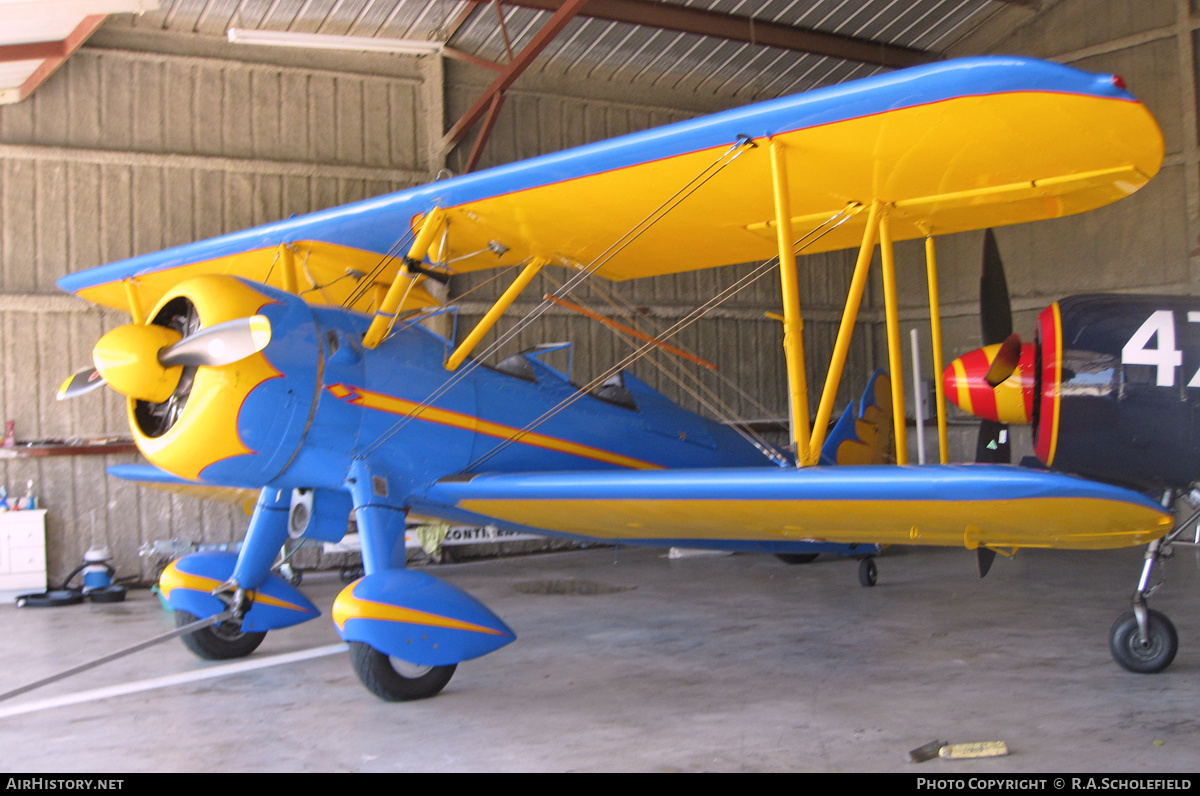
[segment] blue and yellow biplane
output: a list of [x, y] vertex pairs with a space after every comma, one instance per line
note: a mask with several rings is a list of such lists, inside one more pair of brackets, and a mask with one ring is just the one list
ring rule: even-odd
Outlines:
[[[514, 641], [512, 629], [472, 597], [426, 573], [405, 570], [403, 540], [408, 513], [536, 533], [636, 543], [810, 554], [831, 545], [904, 543], [1005, 551], [1028, 547], [1098, 549], [1150, 543], [1173, 529], [1164, 505], [1135, 491], [1062, 473], [1006, 465], [947, 465], [944, 413], [940, 413], [941, 465], [907, 466], [907, 452], [902, 379], [875, 379], [860, 410], [826, 434], [875, 246], [881, 248], [890, 373], [901, 373], [893, 242], [926, 240], [936, 359], [941, 361], [934, 236], [1075, 214], [1124, 198], [1153, 178], [1163, 159], [1162, 135], [1150, 113], [1115, 78], [1028, 59], [992, 57], [938, 63], [783, 98], [459, 177], [83, 271], [60, 279], [62, 290], [133, 316], [96, 343], [93, 364], [63, 384], [65, 397], [106, 384], [127, 397], [128, 420], [138, 447], [163, 478], [260, 491], [240, 553], [200, 553], [182, 558], [163, 572], [161, 587], [181, 623], [212, 620], [186, 638], [194, 652], [215, 659], [249, 654], [265, 632], [314, 618], [318, 609], [270, 569], [290, 531], [314, 540], [340, 540], [352, 513], [361, 536], [365, 576], [343, 589], [332, 613], [365, 686], [388, 701], [430, 697], [444, 687], [457, 665]], [[586, 278], [621, 280], [763, 260], [780, 269], [793, 446], [786, 452], [753, 444], [728, 427], [685, 411], [626, 372], [583, 392], [531, 351], [486, 367], [468, 355], [541, 268], [566, 269], [559, 301]], [[810, 424], [795, 255], [857, 247], [859, 253], [828, 375]], [[476, 328], [456, 345], [414, 321], [440, 304], [429, 287], [453, 274], [505, 267], [520, 273]]]

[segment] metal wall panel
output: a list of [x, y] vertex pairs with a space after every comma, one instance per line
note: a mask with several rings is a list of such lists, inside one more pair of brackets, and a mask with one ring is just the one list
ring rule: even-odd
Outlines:
[[85, 47], [73, 56], [56, 75], [25, 102], [5, 108], [0, 116], [0, 141], [148, 153], [190, 154], [327, 165], [344, 164], [390, 169], [427, 170], [427, 144], [418, 107], [423, 82], [415, 77], [388, 77], [232, 61], [212, 57], [182, 56]]
[[[0, 108], [0, 416], [15, 421], [18, 440], [129, 437], [123, 400], [107, 389], [61, 405], [53, 397], [62, 378], [89, 361], [91, 346], [104, 331], [128, 320], [122, 313], [103, 312], [57, 294], [55, 279], [88, 267], [407, 187], [430, 178], [428, 114], [442, 115], [420, 78], [304, 69], [292, 66], [99, 47], [82, 49], [27, 102]], [[120, 575], [152, 574], [137, 553], [140, 544], [174, 538], [207, 545], [239, 541], [247, 523], [241, 507], [120, 483], [104, 475], [105, 466], [138, 458], [130, 455], [0, 460], [0, 482], [19, 495], [31, 479], [47, 508], [49, 574], [53, 583], [69, 572], [92, 543], [109, 544]]]

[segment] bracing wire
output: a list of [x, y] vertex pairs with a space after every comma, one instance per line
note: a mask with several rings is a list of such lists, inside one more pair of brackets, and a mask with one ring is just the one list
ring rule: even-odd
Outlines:
[[[633, 352], [550, 409], [473, 461], [465, 468], [464, 472], [475, 470], [532, 431], [545, 423], [613, 376], [648, 354], [655, 348], [655, 343], [646, 343], [638, 347]], [[676, 322], [659, 336], [659, 340], [667, 340], [734, 295], [773, 271], [778, 266], [778, 256], [764, 262]], [[849, 206], [823, 222], [800, 239], [805, 242], [800, 247], [801, 252], [841, 225], [854, 213]]]
[[[554, 296], [561, 298], [597, 271], [652, 227], [668, 213], [738, 158], [748, 148], [755, 146], [749, 139], [739, 139], [685, 184], [610, 245], [588, 265], [580, 268]], [[361, 459], [368, 456], [422, 413], [436, 400], [468, 375], [484, 359], [497, 350], [539, 318], [554, 304], [550, 300], [544, 300], [492, 343], [475, 360], [466, 362], [455, 375], [448, 379], [415, 408], [401, 418], [356, 456]]]
[[[652, 354], [647, 354], [645, 358], [666, 377], [720, 420], [725, 421], [731, 428], [773, 461], [782, 466], [787, 462], [770, 443], [758, 433], [739, 424], [734, 410], [712, 387], [701, 380], [698, 373], [684, 367], [669, 368]], [[593, 282], [591, 286], [610, 307], [621, 313], [634, 329], [639, 327], [635, 319], [635, 308], [627, 299], [601, 283]], [[820, 234], [821, 238], [841, 225], [853, 212], [853, 208], [849, 207], [793, 242], [793, 249], [798, 252], [815, 241], [804, 242], [828, 224], [834, 225]], [[765, 415], [770, 415], [770, 410], [733, 380], [718, 371], [713, 371], [709, 376], [714, 376], [746, 402], [756, 408]], [[622, 335], [617, 336], [632, 346], [638, 345]], [[777, 262], [776, 258], [768, 262], [773, 266]]]
[[371, 271], [362, 277], [355, 288], [342, 303], [341, 307], [350, 307], [362, 298], [375, 280], [397, 256], [400, 251], [404, 250], [414, 237], [414, 233], [409, 229], [405, 234], [398, 238]]
[[[703, 382], [697, 374], [685, 367], [671, 368], [652, 352], [648, 352], [644, 358], [667, 378], [716, 417], [727, 422], [730, 427], [767, 457], [780, 466], [786, 466], [788, 462], [773, 445], [756, 432], [737, 424], [734, 411], [711, 387]], [[623, 297], [597, 283], [591, 285], [612, 308], [622, 312], [636, 330], [631, 304]], [[714, 375], [736, 391], [765, 414], [769, 414], [769, 410], [730, 379], [718, 371], [713, 371]], [[614, 331], [619, 339], [636, 349], [639, 344], [626, 335]]]

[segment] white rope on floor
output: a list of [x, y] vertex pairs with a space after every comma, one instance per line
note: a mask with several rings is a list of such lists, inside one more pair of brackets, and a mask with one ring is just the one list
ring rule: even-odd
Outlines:
[[348, 652], [348, 646], [344, 642], [295, 652], [207, 667], [184, 673], [153, 678], [112, 686], [73, 693], [37, 701], [0, 708], [0, 719], [131, 694], [211, 679]]

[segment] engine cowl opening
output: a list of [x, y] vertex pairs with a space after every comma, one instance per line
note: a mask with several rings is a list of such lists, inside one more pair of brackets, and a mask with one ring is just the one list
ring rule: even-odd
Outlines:
[[[163, 436], [175, 425], [184, 411], [195, 378], [196, 366], [185, 366], [178, 383], [171, 395], [165, 401], [157, 402], [135, 400], [133, 414], [140, 432], [148, 438], [157, 438]], [[192, 301], [185, 297], [180, 296], [168, 301], [149, 323], [172, 329], [185, 338], [199, 330], [201, 322], [198, 311]]]

